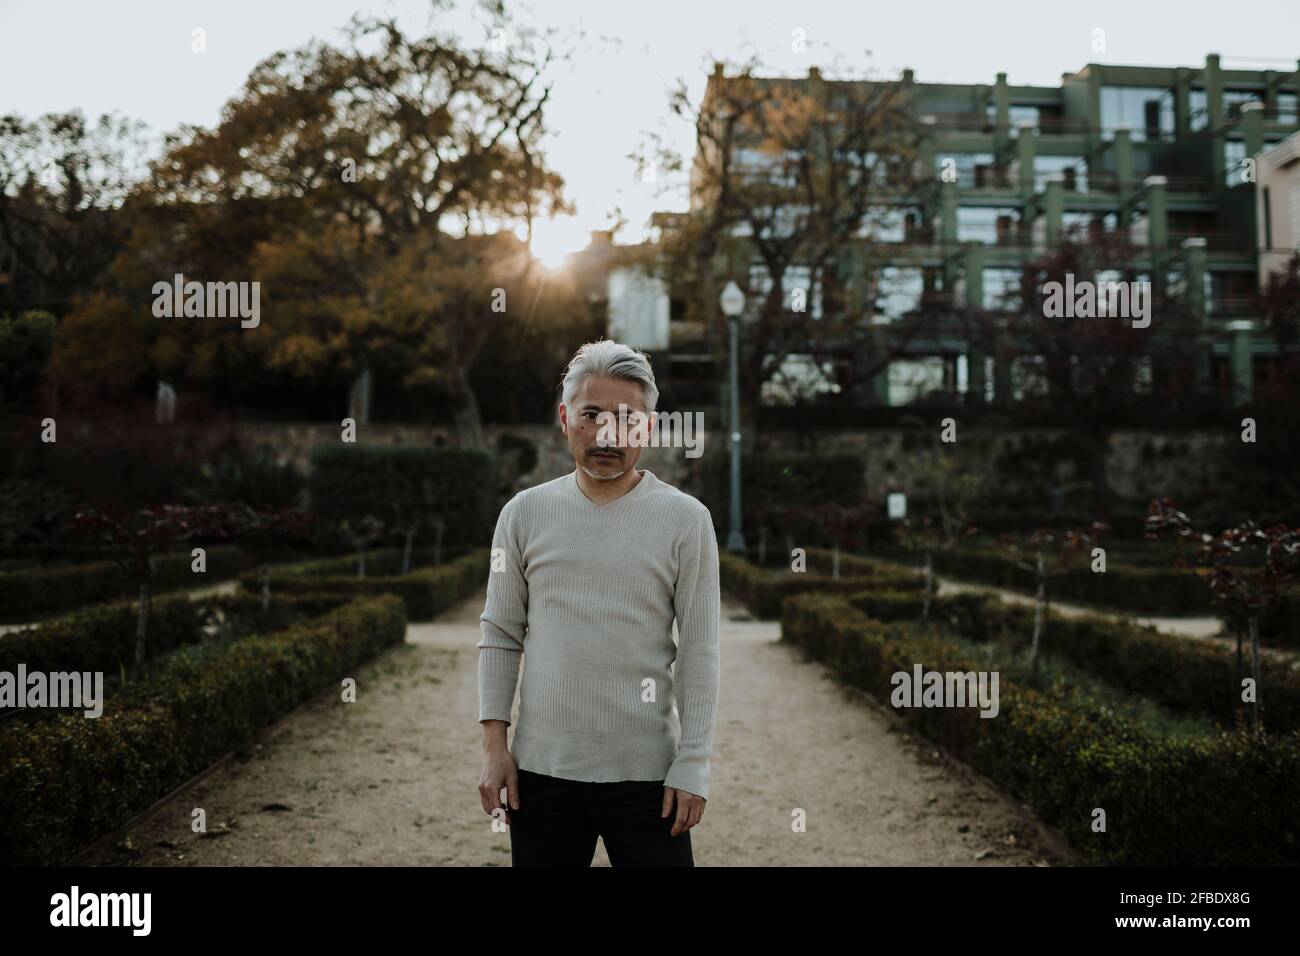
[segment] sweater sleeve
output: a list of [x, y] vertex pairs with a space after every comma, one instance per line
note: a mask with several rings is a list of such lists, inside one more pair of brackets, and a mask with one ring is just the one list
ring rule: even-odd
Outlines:
[[478, 649], [479, 722], [495, 718], [510, 724], [528, 618], [527, 608], [528, 592], [521, 547], [516, 531], [516, 500], [511, 500], [501, 510], [493, 536], [491, 565], [487, 583], [485, 607], [480, 619], [481, 639], [476, 645]]
[[719, 684], [720, 589], [718, 547], [709, 511], [704, 510], [692, 533], [680, 545], [674, 596], [678, 641], [674, 673], [674, 686], [681, 727], [678, 753], [667, 774], [663, 785], [707, 798], [709, 769], [714, 733]]

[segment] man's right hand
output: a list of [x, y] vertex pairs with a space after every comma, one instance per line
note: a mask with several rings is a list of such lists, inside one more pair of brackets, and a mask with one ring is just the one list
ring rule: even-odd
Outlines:
[[514, 760], [508, 749], [503, 746], [490, 748], [485, 751], [479, 786], [481, 801], [486, 814], [493, 815], [494, 811], [502, 809], [501, 790], [506, 789], [508, 806], [505, 810], [505, 819], [508, 826], [510, 822], [510, 809], [519, 809], [518, 783], [517, 767]]

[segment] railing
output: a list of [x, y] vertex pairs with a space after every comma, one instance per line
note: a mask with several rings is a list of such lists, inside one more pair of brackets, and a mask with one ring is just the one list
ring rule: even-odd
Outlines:
[[1207, 303], [1207, 313], [1210, 317], [1228, 319], [1233, 318], [1252, 317], [1257, 315], [1259, 310], [1257, 297], [1248, 295], [1225, 295], [1211, 297]]
[[1180, 247], [1185, 240], [1191, 238], [1203, 238], [1206, 242], [1206, 248], [1211, 250], [1252, 254], [1256, 253], [1255, 244], [1251, 238], [1239, 232], [1220, 230], [1190, 229], [1186, 230], [1170, 230], [1168, 234], [1169, 245], [1175, 248]]

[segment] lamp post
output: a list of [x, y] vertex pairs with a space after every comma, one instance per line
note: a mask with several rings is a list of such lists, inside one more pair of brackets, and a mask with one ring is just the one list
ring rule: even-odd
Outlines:
[[741, 488], [740, 484], [741, 440], [738, 388], [738, 340], [739, 318], [744, 309], [745, 296], [734, 280], [729, 282], [722, 292], [719, 300], [722, 311], [727, 316], [730, 329], [730, 404], [729, 424], [731, 433], [731, 470], [730, 525], [727, 547], [730, 552], [743, 554], [745, 549], [741, 517]]

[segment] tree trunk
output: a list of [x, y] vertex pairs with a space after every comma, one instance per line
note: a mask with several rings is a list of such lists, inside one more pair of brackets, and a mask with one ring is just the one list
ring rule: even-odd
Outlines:
[[271, 593], [270, 587], [271, 571], [269, 565], [264, 565], [261, 571], [262, 595], [262, 609], [264, 613], [268, 611]]
[[151, 585], [148, 581], [140, 586], [135, 655], [135, 664], [136, 674], [140, 673], [143, 667], [145, 658], [149, 617], [151, 613]]
[[932, 553], [927, 551], [925, 556], [924, 575], [924, 588], [922, 598], [922, 622], [928, 624], [931, 596], [931, 592], [933, 585]]
[[766, 551], [767, 529], [765, 526], [760, 528], [758, 552], [758, 562], [760, 566], [765, 566], [766, 558]]
[[832, 562], [832, 578], [838, 580], [840, 576], [840, 556], [839, 543], [838, 540], [833, 543]]
[[415, 526], [406, 528], [402, 570], [403, 575], [410, 573], [411, 559], [413, 546], [413, 542], [416, 532]]
[[1258, 626], [1259, 618], [1258, 614], [1252, 614], [1249, 619], [1249, 629], [1252, 652], [1252, 677], [1254, 681], [1254, 700], [1253, 709], [1254, 715], [1253, 728], [1256, 734], [1263, 733], [1262, 718], [1262, 706], [1260, 680], [1260, 659], [1259, 630]]
[[479, 407], [476, 396], [470, 386], [464, 368], [456, 368], [453, 379], [454, 383], [451, 397], [452, 403], [453, 419], [460, 447], [465, 448], [483, 448], [482, 426]]
[[1239, 620], [1238, 621], [1235, 628], [1236, 632], [1236, 672], [1237, 678], [1236, 683], [1238, 702], [1240, 702], [1240, 691], [1242, 680], [1244, 675], [1243, 668], [1243, 629]]
[[366, 578], [365, 549], [360, 547], [358, 550], [358, 578]]
[[1040, 553], [1037, 559], [1037, 598], [1035, 604], [1034, 622], [1031, 647], [1031, 669], [1034, 677], [1038, 677], [1038, 655], [1041, 635], [1045, 622], [1046, 600], [1046, 577], [1043, 558]]
[[442, 561], [442, 545], [445, 527], [445, 523], [443, 519], [439, 518], [436, 523], [435, 528], [434, 561], [435, 565], [441, 565]]

